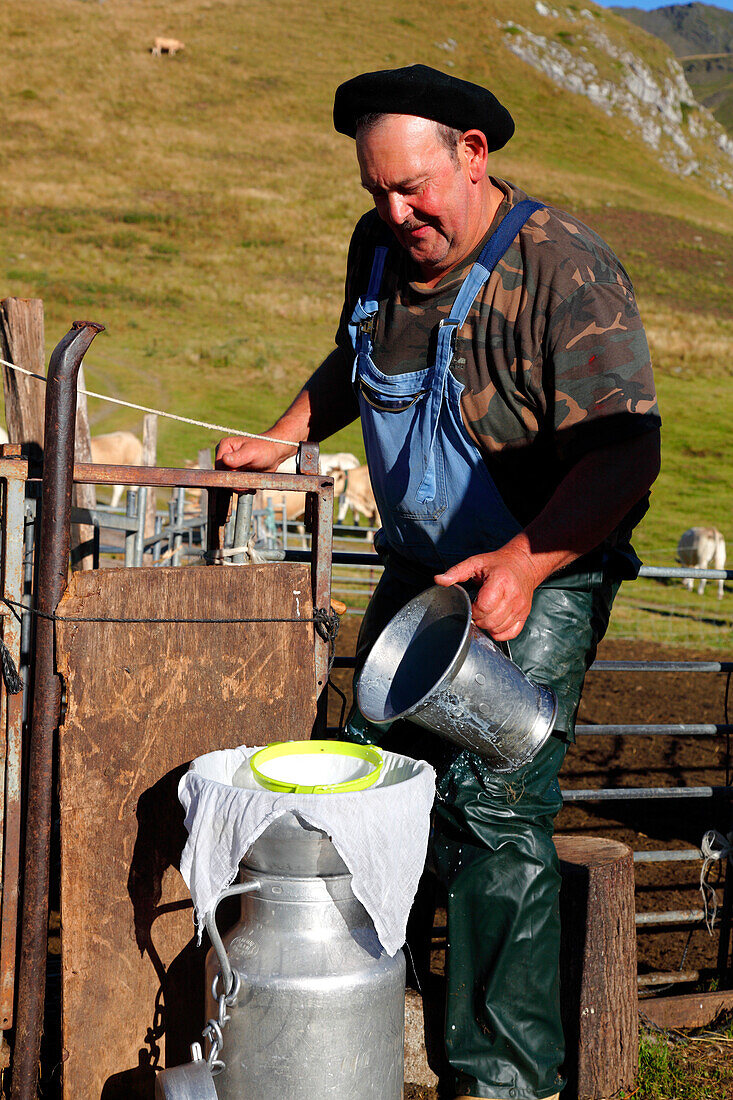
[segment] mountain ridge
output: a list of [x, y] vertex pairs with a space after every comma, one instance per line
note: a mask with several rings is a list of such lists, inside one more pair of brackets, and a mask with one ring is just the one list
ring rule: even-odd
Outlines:
[[612, 11], [659, 38], [669, 46], [680, 61], [687, 80], [700, 103], [710, 109], [718, 121], [733, 135], [733, 12], [700, 2], [693, 2], [686, 4], [674, 4], [648, 11], [637, 8], [611, 7]]

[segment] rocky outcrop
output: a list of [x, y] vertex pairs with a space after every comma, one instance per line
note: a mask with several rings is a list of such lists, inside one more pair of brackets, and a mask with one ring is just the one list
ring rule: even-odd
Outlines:
[[669, 170], [681, 176], [699, 176], [713, 188], [728, 193], [733, 192], [733, 142], [707, 109], [697, 103], [679, 63], [672, 57], [666, 58], [661, 66], [653, 66], [614, 37], [602, 17], [590, 10], [558, 9], [538, 0], [534, 7], [539, 22], [532, 28], [514, 23], [501, 23], [504, 44], [511, 52], [546, 75], [563, 89], [588, 98], [595, 106], [609, 114], [625, 116], [645, 143], [655, 150], [661, 163]]

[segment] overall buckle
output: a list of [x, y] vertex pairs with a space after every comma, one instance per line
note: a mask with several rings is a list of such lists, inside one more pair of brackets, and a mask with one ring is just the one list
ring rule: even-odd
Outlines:
[[461, 325], [461, 321], [459, 319], [448, 317], [440, 320], [438, 324], [439, 333], [444, 327], [451, 326], [451, 330], [448, 339], [451, 352], [455, 351], [455, 346], [458, 329]]
[[362, 320], [357, 323], [357, 328], [360, 335], [364, 335], [368, 337], [372, 340], [376, 326], [377, 314], [373, 314]]

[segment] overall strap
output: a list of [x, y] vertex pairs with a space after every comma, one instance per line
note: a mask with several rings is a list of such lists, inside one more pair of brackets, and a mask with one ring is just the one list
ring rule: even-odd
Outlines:
[[475, 298], [524, 225], [536, 210], [541, 209], [544, 204], [526, 198], [510, 210], [485, 245], [461, 286], [452, 307], [450, 316], [439, 323], [435, 363], [431, 383], [429, 419], [430, 436], [424, 475], [416, 495], [417, 502], [423, 503], [434, 498], [436, 491], [435, 465], [433, 459], [433, 451], [443, 397], [446, 376], [454, 355], [455, 338], [458, 330], [465, 322]]
[[502, 258], [526, 222], [544, 204], [528, 199], [520, 202], [510, 210], [485, 245], [462, 285], [454, 302], [450, 317], [444, 324], [462, 326], [475, 299], [496, 265]]
[[359, 298], [356, 302], [348, 328], [351, 339], [356, 353], [352, 375], [352, 385], [356, 380], [356, 373], [359, 353], [371, 354], [372, 347], [371, 332], [371, 327], [368, 323], [374, 316], [378, 309], [378, 295], [382, 280], [387, 255], [389, 251], [388, 246], [378, 245], [375, 249], [373, 261], [366, 295]]

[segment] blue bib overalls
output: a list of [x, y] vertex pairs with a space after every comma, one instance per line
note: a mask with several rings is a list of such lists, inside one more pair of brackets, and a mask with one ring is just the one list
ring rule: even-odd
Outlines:
[[[372, 726], [354, 708], [345, 736], [431, 759], [439, 772], [431, 855], [439, 878], [447, 889], [448, 934], [445, 1045], [454, 1094], [531, 1100], [552, 1095], [563, 1085], [559, 1070], [563, 1055], [558, 983], [559, 925], [559, 870], [552, 838], [554, 817], [562, 805], [557, 775], [567, 747], [562, 737], [551, 737], [535, 760], [517, 772], [497, 777], [473, 753], [463, 752], [406, 721], [387, 730]], [[372, 335], [388, 247], [376, 249], [367, 291], [354, 308], [350, 330], [355, 352], [353, 380], [358, 392], [367, 461], [382, 523], [377, 542], [386, 568], [364, 617], [357, 648], [357, 673], [377, 636], [400, 607], [433, 582], [432, 575], [472, 555], [499, 548], [521, 529], [501, 497], [483, 458], [463, 424], [460, 406], [461, 386], [450, 371], [455, 335], [492, 270], [539, 204], [527, 199], [511, 209], [489, 240], [459, 290], [449, 317], [438, 325], [435, 360], [423, 370], [397, 375], [384, 375], [375, 359]], [[512, 657], [533, 677], [556, 688], [560, 703], [559, 730], [571, 736], [583, 678], [606, 627], [616, 586], [601, 575], [583, 574], [539, 587], [525, 629], [511, 645]]]
[[386, 541], [394, 550], [418, 565], [439, 572], [470, 555], [500, 547], [520, 530], [520, 526], [503, 501], [480, 454], [464, 426], [460, 408], [461, 386], [450, 371], [457, 331], [463, 327], [476, 296], [524, 223], [541, 204], [526, 199], [513, 208], [490, 238], [460, 288], [449, 317], [439, 323], [434, 363], [423, 370], [397, 375], [385, 375], [373, 361], [372, 330], [388, 247], [377, 247], [366, 296], [357, 302], [349, 329], [355, 351], [353, 379], [357, 387], [367, 462]]

